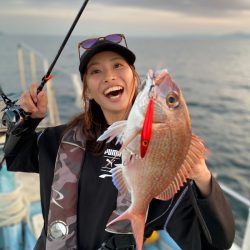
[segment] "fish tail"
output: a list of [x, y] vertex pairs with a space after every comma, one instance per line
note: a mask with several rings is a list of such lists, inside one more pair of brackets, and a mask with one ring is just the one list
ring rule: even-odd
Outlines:
[[135, 216], [134, 219], [131, 220], [132, 227], [134, 235], [136, 241], [136, 245], [138, 250], [142, 250], [143, 246], [144, 238], [145, 220], [145, 214], [143, 215]]
[[138, 250], [142, 250], [143, 249], [144, 235], [145, 224], [146, 214], [133, 214], [128, 208], [128, 210], [109, 223], [108, 223], [107, 227], [111, 226], [110, 225], [120, 221], [129, 220], [131, 223], [132, 228], [136, 244]]

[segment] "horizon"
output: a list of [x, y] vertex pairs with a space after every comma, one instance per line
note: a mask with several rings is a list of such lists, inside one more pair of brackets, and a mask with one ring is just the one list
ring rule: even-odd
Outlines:
[[[134, 34], [125, 34], [125, 36], [132, 38], [182, 38], [214, 38], [233, 37], [243, 37], [250, 38], [250, 32], [227, 32], [220, 34], [195, 33], [181, 34], [175, 34], [169, 35], [165, 34], [161, 35], [157, 35], [143, 34], [136, 35]], [[0, 36], [42, 36], [61, 37], [66, 35], [64, 34], [53, 34], [47, 33], [49, 34], [33, 33], [10, 33], [4, 32], [0, 30]], [[78, 34], [74, 34], [74, 32], [72, 32], [71, 36], [74, 37], [89, 37], [88, 35]]]

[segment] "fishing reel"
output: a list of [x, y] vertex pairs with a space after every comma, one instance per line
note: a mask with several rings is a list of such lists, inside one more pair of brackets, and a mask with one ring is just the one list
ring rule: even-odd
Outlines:
[[6, 106], [1, 110], [3, 113], [2, 120], [2, 124], [7, 127], [6, 137], [5, 144], [3, 150], [6, 156], [7, 155], [12, 151], [12, 150], [18, 142], [20, 139], [22, 134], [26, 132], [29, 128], [30, 113], [25, 112], [20, 106], [16, 104], [17, 100], [13, 101], [11, 100], [5, 95], [0, 86], [0, 94]]
[[0, 111], [4, 111], [2, 118], [2, 124], [7, 127], [7, 133], [10, 134], [10, 133], [16, 136], [26, 131], [28, 129], [25, 125], [25, 121], [29, 119], [30, 113], [25, 112], [20, 106], [16, 104], [17, 100], [14, 101], [10, 100], [1, 90], [1, 96], [6, 106]]
[[25, 131], [25, 125], [24, 127], [25, 121], [26, 120], [28, 120], [29, 114], [24, 111], [19, 105], [14, 104], [13, 106], [9, 107], [5, 107], [5, 110], [2, 119], [2, 124], [7, 127], [7, 133], [11, 133], [14, 135], [18, 135]]

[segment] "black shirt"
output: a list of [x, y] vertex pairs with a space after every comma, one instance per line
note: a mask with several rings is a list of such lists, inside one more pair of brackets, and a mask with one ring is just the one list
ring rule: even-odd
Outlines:
[[[113, 162], [114, 156], [118, 153], [119, 147], [114, 145], [114, 143], [109, 143], [106, 147], [103, 154], [99, 155], [94, 155], [86, 150], [85, 158], [80, 177], [79, 186], [78, 213], [78, 232], [83, 232], [78, 234], [78, 243], [80, 249], [96, 249], [101, 246], [102, 241], [110, 238], [111, 234], [105, 231], [106, 224], [112, 212], [116, 207], [117, 188], [113, 185], [110, 169], [114, 168], [116, 163], [121, 163], [121, 157], [117, 156]], [[98, 227], [99, 231], [96, 231]], [[94, 229], [95, 233], [92, 233]]]

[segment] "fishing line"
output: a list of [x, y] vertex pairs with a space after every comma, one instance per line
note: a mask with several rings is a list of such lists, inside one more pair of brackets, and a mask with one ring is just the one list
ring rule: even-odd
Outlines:
[[51, 78], [51, 75], [50, 75], [59, 57], [67, 42], [71, 34], [77, 23], [85, 8], [89, 0], [85, 0], [75, 19], [70, 28], [58, 51], [56, 55], [47, 72], [42, 79], [41, 83], [38, 87], [37, 92], [38, 93], [42, 90], [47, 81]]
[[193, 184], [193, 180], [191, 181], [189, 181], [188, 184], [190, 191], [190, 196], [191, 202], [192, 204], [198, 219], [200, 223], [202, 229], [208, 242], [211, 244], [212, 244], [212, 238], [208, 228], [201, 212], [199, 207], [197, 203], [196, 196], [195, 192], [192, 186]]

